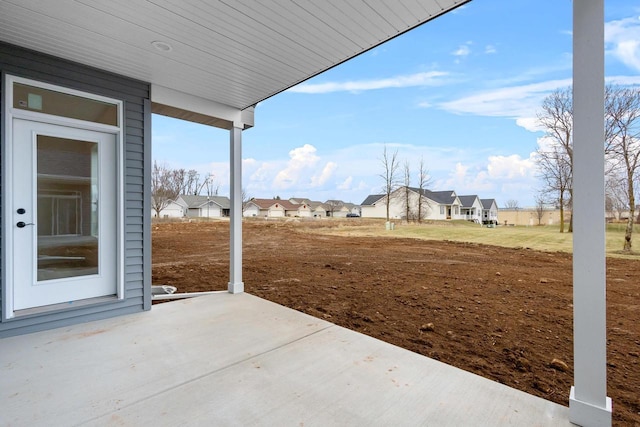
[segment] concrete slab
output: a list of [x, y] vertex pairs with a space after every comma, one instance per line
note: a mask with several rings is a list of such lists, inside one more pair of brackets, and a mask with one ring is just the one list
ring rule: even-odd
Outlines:
[[0, 399], [3, 403], [0, 413], [0, 425], [276, 425], [280, 426], [379, 425], [568, 426], [568, 408], [544, 400], [380, 341], [249, 295], [219, 294], [154, 306], [151, 312], [0, 340]]

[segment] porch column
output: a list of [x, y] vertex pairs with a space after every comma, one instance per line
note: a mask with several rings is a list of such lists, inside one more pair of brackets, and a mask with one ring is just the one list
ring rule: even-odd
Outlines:
[[233, 127], [230, 132], [230, 198], [231, 202], [230, 213], [230, 280], [228, 284], [228, 291], [231, 293], [240, 293], [244, 291], [244, 284], [242, 280], [242, 175], [242, 134], [243, 124], [234, 122]]
[[604, 0], [573, 0], [573, 120], [574, 129], [573, 174], [573, 277], [574, 333], [574, 384], [570, 393], [570, 421], [581, 426], [610, 426], [612, 421], [612, 401], [607, 397], [606, 368], [606, 292], [604, 157]]

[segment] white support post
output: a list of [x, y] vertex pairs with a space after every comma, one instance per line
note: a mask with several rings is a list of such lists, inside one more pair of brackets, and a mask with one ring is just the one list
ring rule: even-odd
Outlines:
[[234, 125], [230, 132], [230, 197], [231, 201], [230, 218], [230, 280], [228, 284], [228, 291], [233, 294], [244, 292], [244, 284], [242, 280], [242, 190], [242, 125], [234, 123]]
[[570, 390], [570, 422], [583, 426], [612, 426], [612, 400], [606, 396], [606, 286], [604, 160], [604, 0], [573, 0], [573, 125], [574, 129], [573, 166], [573, 287], [574, 321], [574, 386]]

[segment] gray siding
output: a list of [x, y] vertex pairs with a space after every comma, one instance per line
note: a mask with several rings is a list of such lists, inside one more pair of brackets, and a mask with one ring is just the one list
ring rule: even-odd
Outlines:
[[[124, 101], [125, 150], [124, 154], [125, 172], [125, 193], [124, 197], [125, 215], [125, 235], [124, 239], [125, 253], [125, 299], [120, 301], [106, 301], [92, 305], [18, 318], [0, 322], [0, 337], [15, 335], [146, 310], [151, 308], [151, 238], [150, 213], [150, 197], [149, 174], [151, 162], [151, 129], [150, 84], [133, 80], [0, 42], [0, 73], [18, 76], [110, 97]], [[2, 293], [0, 298], [4, 297], [6, 284], [2, 283]], [[0, 244], [3, 240], [4, 230], [0, 228]], [[4, 185], [4, 175], [0, 161], [0, 170]], [[2, 258], [4, 259], [6, 248], [2, 247]], [[1, 105], [4, 87], [0, 91]], [[6, 144], [2, 141], [3, 151]], [[4, 105], [1, 112], [4, 116]]]

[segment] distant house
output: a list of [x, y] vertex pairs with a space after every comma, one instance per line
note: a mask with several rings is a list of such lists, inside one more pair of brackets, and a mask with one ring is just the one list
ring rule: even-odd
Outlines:
[[343, 205], [349, 210], [350, 215], [351, 214], [361, 216], [361, 207], [358, 205], [352, 203], [348, 203], [348, 202]]
[[461, 202], [455, 191], [451, 190], [443, 191], [431, 191], [427, 190], [425, 193], [426, 197], [436, 202], [438, 206], [436, 212], [432, 212], [429, 219], [463, 219], [461, 212]]
[[[390, 219], [407, 219], [407, 196], [408, 194], [409, 213], [410, 219], [417, 218], [419, 200], [422, 200], [421, 215], [423, 219], [463, 219], [461, 212], [461, 202], [454, 190], [444, 191], [439, 191], [421, 190], [417, 188], [403, 186], [395, 190], [391, 195], [391, 199], [389, 207], [389, 215]], [[386, 218], [386, 194], [379, 195], [370, 195], [360, 204], [361, 214], [362, 217], [376, 218]]]
[[498, 224], [498, 206], [495, 199], [481, 199], [482, 207], [482, 224]]
[[213, 196], [191, 195], [182, 195], [178, 197], [177, 203], [178, 203], [185, 207], [185, 216], [190, 217], [198, 217], [213, 218], [228, 217], [230, 213], [230, 199], [225, 196]]
[[310, 204], [305, 203], [295, 204], [288, 200], [268, 199], [257, 199], [253, 198], [248, 202], [242, 215], [246, 217], [264, 217], [268, 218], [289, 217], [312, 217]]
[[477, 195], [465, 195], [463, 196], [458, 196], [461, 203], [461, 214], [464, 219], [478, 223], [481, 223], [483, 214], [483, 206], [480, 199]]
[[327, 217], [328, 208], [324, 203], [317, 201], [311, 201], [310, 200], [309, 205], [311, 212], [311, 216], [315, 218], [320, 218]]
[[[160, 212], [160, 218], [181, 218], [186, 216], [185, 211], [185, 206], [184, 206], [176, 201], [171, 200], [164, 209]], [[153, 212], [155, 216], [155, 209]]]
[[290, 202], [297, 205], [302, 204], [310, 204], [311, 202], [311, 200], [306, 198], [295, 198], [293, 197], [289, 199]]

